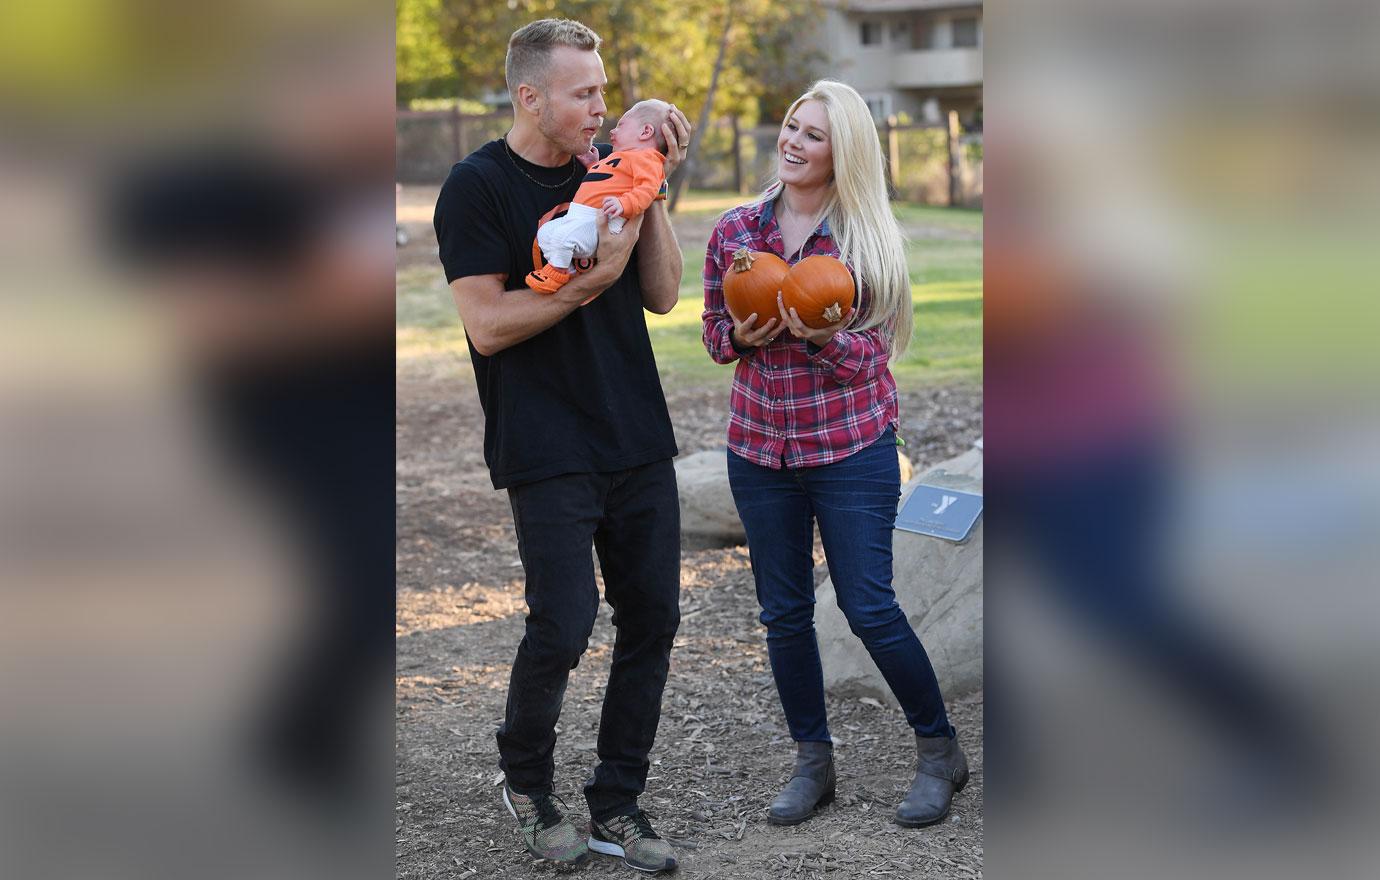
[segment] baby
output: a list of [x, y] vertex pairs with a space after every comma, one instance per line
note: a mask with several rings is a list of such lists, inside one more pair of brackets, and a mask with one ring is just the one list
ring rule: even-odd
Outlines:
[[626, 220], [641, 215], [657, 196], [663, 180], [667, 146], [661, 127], [669, 118], [670, 104], [654, 99], [639, 102], [625, 112], [609, 136], [614, 152], [590, 166], [565, 216], [542, 225], [538, 230], [537, 241], [548, 264], [528, 274], [525, 281], [528, 287], [538, 292], [553, 293], [573, 277], [572, 264], [575, 258], [593, 256], [598, 240], [598, 215], [607, 216], [610, 233], [619, 234]]

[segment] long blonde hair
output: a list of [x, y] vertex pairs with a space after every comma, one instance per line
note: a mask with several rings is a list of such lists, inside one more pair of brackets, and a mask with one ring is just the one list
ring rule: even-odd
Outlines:
[[[833, 173], [822, 217], [827, 218], [842, 261], [851, 266], [867, 288], [870, 301], [857, 311], [850, 329], [862, 331], [882, 326], [890, 337], [893, 355], [899, 357], [907, 348], [914, 328], [909, 276], [905, 256], [905, 236], [889, 204], [881, 143], [868, 107], [857, 91], [842, 82], [820, 79], [789, 107], [782, 126], [803, 102], [814, 99], [822, 104], [829, 120]], [[764, 202], [776, 199], [785, 187], [776, 175], [758, 201]]]

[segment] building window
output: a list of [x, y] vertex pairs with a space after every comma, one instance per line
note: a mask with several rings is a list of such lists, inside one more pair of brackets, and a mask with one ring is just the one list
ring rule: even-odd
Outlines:
[[911, 46], [913, 50], [928, 50], [934, 48], [935, 43], [933, 22], [929, 20], [918, 20], [913, 23], [911, 34]]
[[952, 45], [956, 48], [974, 48], [978, 46], [978, 19], [974, 17], [952, 19]]
[[891, 113], [891, 96], [886, 94], [869, 97], [865, 97], [865, 102], [874, 120], [878, 122], [885, 120]]
[[867, 46], [872, 46], [881, 45], [883, 36], [882, 28], [880, 22], [870, 21], [865, 21], [860, 23], [860, 40], [862, 45]]

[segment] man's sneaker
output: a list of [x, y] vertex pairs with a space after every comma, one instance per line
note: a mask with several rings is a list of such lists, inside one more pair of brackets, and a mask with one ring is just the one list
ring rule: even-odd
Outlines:
[[645, 872], [673, 871], [677, 866], [674, 850], [653, 829], [646, 814], [639, 810], [634, 813], [615, 816], [605, 821], [592, 821], [588, 849], [603, 854], [622, 857], [626, 865]]
[[531, 796], [522, 795], [512, 790], [505, 781], [502, 795], [504, 804], [518, 822], [524, 843], [529, 852], [538, 858], [559, 862], [577, 864], [588, 858], [588, 848], [583, 836], [562, 812], [555, 796], [549, 792]]

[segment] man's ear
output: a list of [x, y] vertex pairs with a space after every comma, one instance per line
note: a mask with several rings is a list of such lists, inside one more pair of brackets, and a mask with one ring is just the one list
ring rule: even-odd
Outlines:
[[543, 95], [534, 87], [525, 83], [518, 86], [517, 93], [518, 104], [521, 109], [534, 115], [539, 114], [543, 101]]

